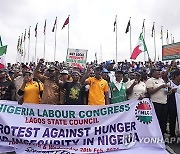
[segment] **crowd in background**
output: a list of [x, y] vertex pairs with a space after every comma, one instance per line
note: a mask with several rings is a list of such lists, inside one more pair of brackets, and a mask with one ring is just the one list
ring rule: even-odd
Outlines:
[[8, 63], [6, 69], [0, 69], [0, 100], [16, 100], [19, 104], [28, 103], [62, 105], [104, 105], [118, 103], [132, 99], [137, 99], [141, 100], [146, 97], [152, 100], [160, 126], [163, 135], [167, 132], [166, 128], [167, 120], [169, 120], [170, 137], [176, 137], [175, 129], [177, 118], [177, 114], [175, 93], [180, 91], [179, 85], [180, 81], [180, 65], [179, 61], [163, 62], [160, 61], [156, 62], [148, 61], [144, 63], [142, 62], [129, 62], [125, 61], [116, 63], [112, 60], [107, 61], [99, 64], [95, 62], [87, 63], [86, 67], [77, 66], [73, 67], [64, 62], [60, 63], [58, 62], [45, 62], [41, 58], [37, 64], [33, 63], [22, 63], [12, 64]]

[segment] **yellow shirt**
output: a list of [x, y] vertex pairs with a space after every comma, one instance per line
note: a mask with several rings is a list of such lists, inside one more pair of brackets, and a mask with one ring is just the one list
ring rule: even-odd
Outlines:
[[[33, 81], [33, 83], [28, 82], [26, 85], [26, 86], [24, 90], [24, 94], [23, 98], [25, 103], [29, 103], [38, 104], [41, 100], [40, 95], [40, 91], [43, 91], [43, 87], [41, 83], [39, 81], [39, 86], [38, 83], [35, 81]], [[40, 85], [40, 90], [39, 88]]]
[[107, 81], [103, 79], [99, 79], [99, 80], [94, 77], [88, 77], [90, 78], [86, 79], [86, 82], [87, 80], [90, 86], [89, 91], [88, 101], [88, 105], [105, 105], [105, 96], [104, 92], [108, 92], [108, 85]]

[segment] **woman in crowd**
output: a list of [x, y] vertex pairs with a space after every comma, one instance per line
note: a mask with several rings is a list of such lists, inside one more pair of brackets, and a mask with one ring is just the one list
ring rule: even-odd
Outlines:
[[124, 74], [123, 71], [119, 70], [116, 70], [115, 73], [115, 80], [109, 83], [109, 92], [110, 104], [112, 104], [122, 102], [127, 100], [126, 88], [126, 84], [123, 82], [123, 78]]
[[25, 74], [24, 78], [23, 83], [18, 91], [18, 95], [23, 96], [23, 100], [18, 100], [18, 103], [21, 104], [24, 102], [25, 103], [31, 103], [38, 104], [41, 100], [41, 96], [43, 91], [43, 87], [41, 83], [37, 81], [36, 82], [33, 78], [33, 74], [32, 71], [26, 71]]
[[127, 91], [126, 90], [128, 97], [129, 101], [131, 99], [140, 99], [144, 98], [147, 92], [147, 90], [145, 82], [143, 82], [142, 77], [142, 75], [140, 73], [136, 72], [133, 80], [130, 81], [126, 83]]

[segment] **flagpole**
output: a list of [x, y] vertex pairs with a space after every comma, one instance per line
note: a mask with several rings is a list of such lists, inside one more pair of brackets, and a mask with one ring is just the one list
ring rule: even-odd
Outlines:
[[[155, 35], [155, 27], [154, 29], [154, 49], [155, 53], [154, 62], [156, 62], [156, 48]], [[155, 24], [155, 23], [156, 22], [152, 23]]]
[[20, 55], [21, 53], [20, 58], [20, 62], [22, 62], [23, 47], [22, 45], [23, 39], [23, 34], [22, 32], [21, 41], [21, 46], [20, 47], [21, 51]]
[[167, 35], [166, 40], [167, 46], [169, 44], [169, 40], [168, 31], [167, 29]]
[[162, 53], [163, 51], [163, 26], [161, 26], [161, 37], [162, 49]]
[[163, 26], [161, 26], [161, 35], [162, 45], [163, 47]]
[[[131, 23], [130, 26], [130, 56], [131, 58], [132, 50], [132, 46], [131, 33]], [[130, 19], [131, 21], [131, 16]], [[132, 60], [131, 61], [132, 63]]]
[[30, 59], [29, 51], [30, 53], [30, 27], [32, 26], [29, 26], [29, 30], [28, 35], [29, 39], [28, 46], [28, 64], [30, 62], [29, 57]]
[[45, 45], [46, 39], [46, 35], [44, 35], [44, 52], [43, 57], [45, 60]]
[[95, 62], [97, 65], [97, 52], [95, 52]]
[[25, 62], [26, 50], [25, 46], [26, 36], [26, 30], [25, 28], [24, 38], [23, 43], [24, 41], [24, 48], [23, 59], [24, 64]]
[[[144, 42], [145, 40], [145, 18], [143, 21], [143, 26], [142, 31], [144, 35]], [[146, 60], [146, 52], [144, 52], [144, 64]]]
[[[68, 24], [68, 50], [69, 48], [69, 22]], [[68, 19], [70, 16], [71, 15], [68, 15]]]
[[45, 19], [44, 32], [44, 52], [43, 57], [45, 60], [45, 48], [46, 36], [46, 21]]
[[23, 60], [24, 64], [25, 62], [25, 51], [26, 53], [25, 46], [25, 40], [24, 43], [24, 47]]
[[117, 14], [116, 16], [116, 20], [115, 18], [116, 22], [116, 26], [115, 24], [116, 28], [116, 64], [117, 62]]
[[36, 56], [37, 44], [37, 36], [36, 36], [35, 49], [35, 64], [36, 62]]
[[57, 22], [56, 24], [55, 27], [56, 25], [55, 30], [55, 42], [54, 55], [54, 62], [56, 59], [56, 38], [57, 26]]
[[34, 60], [35, 58], [35, 64], [36, 62], [36, 57], [37, 59], [36, 55], [37, 45], [37, 28], [38, 24], [37, 22], [35, 29], [35, 35], [36, 39], [35, 46], [35, 55]]
[[16, 62], [17, 63], [19, 59], [19, 52], [20, 40], [20, 35], [18, 39], [17, 49]]

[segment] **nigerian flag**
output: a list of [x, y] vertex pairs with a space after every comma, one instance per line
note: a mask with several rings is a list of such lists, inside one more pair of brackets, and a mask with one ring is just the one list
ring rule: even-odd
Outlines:
[[7, 45], [3, 46], [2, 44], [1, 37], [0, 38], [0, 69], [1, 69], [5, 68], [6, 64], [5, 66], [5, 58], [7, 47]]
[[138, 42], [136, 46], [133, 51], [132, 55], [131, 55], [130, 59], [134, 59], [135, 60], [140, 53], [143, 52], [147, 51], [147, 47], [144, 40], [142, 33], [141, 33], [138, 39]]

